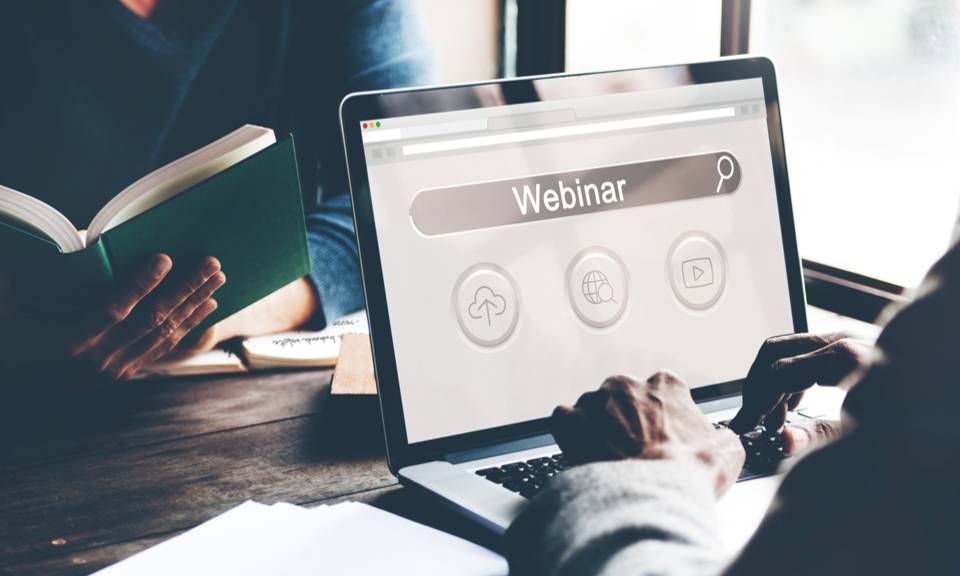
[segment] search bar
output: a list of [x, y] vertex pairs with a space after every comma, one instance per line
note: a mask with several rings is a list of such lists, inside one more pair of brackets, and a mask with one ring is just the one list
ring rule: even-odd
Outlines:
[[612, 211], [662, 203], [730, 195], [737, 191], [741, 183], [741, 166], [736, 156], [728, 150], [692, 155], [589, 168], [572, 171], [518, 177], [496, 181], [422, 190], [412, 200], [410, 215], [413, 225], [423, 236], [435, 236], [600, 212]]
[[576, 125], [455, 139], [424, 143], [403, 145], [403, 155], [415, 155], [535, 141], [622, 131], [734, 117], [736, 112], [734, 106], [652, 116], [646, 116]]

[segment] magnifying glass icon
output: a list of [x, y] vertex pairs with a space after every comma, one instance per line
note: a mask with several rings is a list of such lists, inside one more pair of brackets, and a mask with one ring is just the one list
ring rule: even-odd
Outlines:
[[[720, 177], [715, 193], [719, 194], [725, 181], [733, 177], [735, 168], [734, 163], [730, 156], [726, 155], [721, 155], [717, 162], [717, 170]], [[724, 171], [725, 166], [729, 169]]]

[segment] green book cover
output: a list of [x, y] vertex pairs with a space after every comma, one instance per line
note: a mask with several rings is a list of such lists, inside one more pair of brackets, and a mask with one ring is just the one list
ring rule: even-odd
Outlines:
[[197, 330], [210, 326], [310, 272], [303, 207], [293, 141], [291, 137], [266, 148], [102, 234], [97, 242], [78, 252], [61, 253], [55, 243], [0, 220], [0, 245], [14, 262], [15, 269], [26, 270], [51, 290], [63, 289], [98, 292], [108, 289], [115, 278], [126, 276], [156, 253], [163, 252], [172, 257], [175, 271], [178, 263], [192, 263], [207, 255], [218, 258], [228, 281], [214, 295], [219, 307]]
[[76, 294], [101, 293], [110, 286], [113, 280], [113, 273], [102, 243], [98, 242], [78, 252], [62, 253], [55, 243], [18, 226], [0, 219], [0, 260], [6, 261], [11, 271], [28, 276], [25, 282], [33, 294], [41, 298], [56, 298], [66, 292]]

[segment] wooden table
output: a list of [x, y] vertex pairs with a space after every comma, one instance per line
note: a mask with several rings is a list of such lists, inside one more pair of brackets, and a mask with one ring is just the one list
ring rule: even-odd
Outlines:
[[[88, 574], [175, 535], [249, 499], [270, 503], [283, 501], [309, 505], [347, 500], [364, 501], [496, 549], [496, 538], [416, 492], [400, 487], [386, 466], [376, 399], [330, 397], [328, 370], [135, 382], [104, 390], [51, 391], [29, 401], [6, 401], [2, 408], [2, 452], [0, 456], [0, 574]], [[0, 391], [13, 386], [0, 378]]]

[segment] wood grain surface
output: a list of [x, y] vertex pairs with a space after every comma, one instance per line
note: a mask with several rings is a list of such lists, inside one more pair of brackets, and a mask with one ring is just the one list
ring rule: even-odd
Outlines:
[[307, 505], [348, 500], [364, 501], [495, 548], [495, 538], [420, 494], [400, 487], [386, 466], [376, 397], [338, 398], [329, 396], [329, 370], [136, 382], [107, 388], [62, 390], [5, 403], [0, 409], [3, 450], [0, 454], [0, 574], [89, 574], [192, 527], [249, 499], [270, 503], [284, 501]]

